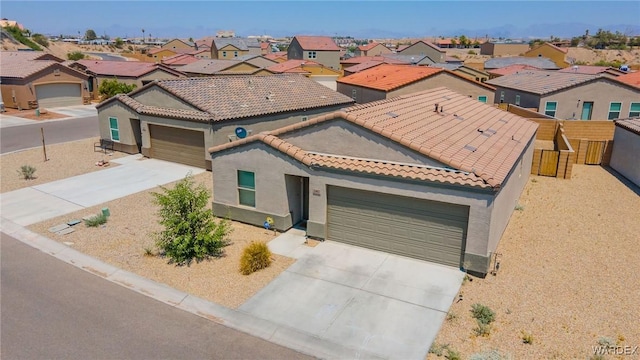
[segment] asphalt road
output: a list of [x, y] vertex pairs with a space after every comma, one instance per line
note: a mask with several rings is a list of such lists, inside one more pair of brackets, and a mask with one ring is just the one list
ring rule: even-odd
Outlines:
[[0, 241], [1, 283], [0, 324], [0, 357], [5, 360], [18, 359], [252, 359], [313, 359], [297, 352], [212, 322], [162, 303], [102, 279], [56, 259], [16, 240], [3, 233]]
[[112, 61], [126, 61], [126, 58], [125, 58], [121, 56], [104, 53], [94, 52], [87, 52], [85, 53], [94, 56], [99, 57], [103, 60]]
[[99, 136], [98, 119], [96, 115], [91, 117], [77, 118], [59, 121], [50, 121], [39, 124], [24, 125], [2, 128], [0, 131], [0, 153], [3, 154], [8, 152], [42, 146], [42, 137], [40, 127], [44, 128], [45, 144], [53, 144], [84, 139]]

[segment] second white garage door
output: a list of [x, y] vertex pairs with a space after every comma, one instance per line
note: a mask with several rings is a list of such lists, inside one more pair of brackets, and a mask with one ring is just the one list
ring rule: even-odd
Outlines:
[[83, 102], [80, 84], [65, 83], [63, 84], [49, 84], [37, 85], [35, 86], [37, 99], [39, 108], [44, 109], [44, 108], [59, 107], [81, 105], [84, 103]]
[[204, 136], [204, 132], [157, 125], [149, 125], [151, 145], [150, 153], [150, 157], [202, 168], [206, 168]]

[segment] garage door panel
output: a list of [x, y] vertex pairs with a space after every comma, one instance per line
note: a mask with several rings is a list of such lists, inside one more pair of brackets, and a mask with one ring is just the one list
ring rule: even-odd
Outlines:
[[37, 101], [40, 108], [60, 107], [82, 105], [83, 103], [81, 85], [76, 83], [63, 83], [61, 84], [50, 84], [36, 85], [35, 88]]
[[465, 239], [468, 220], [468, 207], [392, 195], [375, 193], [361, 190], [330, 187], [328, 193], [328, 239], [364, 247], [458, 267], [459, 266]]
[[179, 163], [202, 168], [206, 167], [204, 137], [203, 132], [199, 131], [156, 125], [150, 124], [149, 127], [151, 142], [150, 156], [153, 158]]

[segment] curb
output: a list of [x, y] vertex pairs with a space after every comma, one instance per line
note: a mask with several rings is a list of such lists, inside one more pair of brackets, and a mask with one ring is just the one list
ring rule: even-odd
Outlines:
[[384, 359], [376, 355], [360, 350], [351, 349], [304, 332], [271, 322], [237, 310], [231, 309], [189, 294], [108, 264], [63, 244], [33, 232], [7, 219], [0, 217], [0, 231], [15, 238], [25, 244], [37, 249], [71, 265], [104, 279], [171, 306], [222, 325], [314, 357], [325, 359]]

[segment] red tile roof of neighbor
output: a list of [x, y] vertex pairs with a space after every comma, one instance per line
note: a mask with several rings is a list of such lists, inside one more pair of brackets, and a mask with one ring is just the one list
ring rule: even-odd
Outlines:
[[200, 60], [193, 55], [191, 54], [176, 54], [176, 55], [162, 59], [162, 63], [166, 65], [186, 65]]
[[616, 80], [635, 87], [640, 89], [640, 71], [635, 71], [637, 72], [630, 73], [623, 75], [617, 77]]
[[372, 49], [379, 45], [384, 46], [384, 45], [379, 43], [374, 42], [364, 45], [362, 45], [358, 46], [358, 49], [362, 51], [367, 51]]
[[489, 74], [505, 76], [503, 75], [509, 75], [524, 70], [540, 70], [540, 69], [529, 65], [519, 64], [514, 64], [512, 65], [506, 66], [501, 68], [490, 70], [486, 70]]
[[300, 45], [303, 50], [333, 51], [340, 51], [341, 49], [330, 37], [324, 36], [295, 36], [294, 39], [296, 39]]
[[625, 76], [620, 76], [616, 78], [611, 78], [600, 75], [578, 74], [554, 71], [536, 70], [527, 70], [500, 77], [487, 81], [488, 84], [500, 87], [515, 89], [535, 94], [547, 94], [589, 82], [596, 81], [608, 81], [638, 88], [639, 86], [619, 80]]
[[[354, 103], [353, 99], [330, 89], [315, 81], [298, 74], [276, 74], [268, 76], [239, 75], [175, 79], [154, 81], [127, 95], [111, 98], [95, 106], [99, 109], [112, 101], [119, 100], [133, 109], [140, 107], [149, 114], [165, 117], [174, 117], [187, 120], [204, 121], [217, 121], [262, 116], [279, 113], [332, 106], [349, 105]], [[145, 105], [138, 102], [135, 96], [151, 87], [157, 87], [195, 107], [198, 110], [183, 110]]]
[[625, 129], [638, 135], [640, 135], [640, 117], [635, 117], [637, 118], [620, 119], [615, 121], [615, 125]]
[[270, 53], [262, 56], [268, 59], [273, 60], [280, 58], [287, 58], [287, 52], [280, 51], [278, 52]]
[[605, 72], [609, 70], [614, 68], [606, 66], [601, 66], [579, 65], [574, 65], [558, 70], [558, 72], [569, 73], [589, 74], [593, 75]]
[[276, 73], [295, 72], [307, 72], [300, 66], [306, 65], [323, 66], [316, 62], [308, 60], [291, 59], [268, 67], [268, 70]]
[[263, 49], [268, 49], [270, 45], [268, 44], [270, 43], [262, 42], [264, 43], [260, 43], [260, 48]]
[[465, 80], [494, 91], [494, 87], [478, 82], [472, 80], [445, 69], [432, 67], [409, 65], [383, 64], [336, 80], [340, 83], [359, 86], [384, 91], [390, 91], [440, 73], [448, 73], [455, 77]]
[[386, 63], [382, 61], [368, 61], [366, 62], [360, 63], [356, 65], [350, 66], [344, 69], [345, 72], [353, 73], [357, 73], [366, 70]]
[[[209, 148], [212, 154], [256, 141], [261, 141], [298, 160], [307, 165], [405, 178], [456, 184], [497, 190], [502, 185], [528, 145], [534, 138], [538, 125], [519, 116], [504, 111], [442, 87], [431, 90], [355, 106], [276, 130], [262, 133], [237, 141]], [[343, 119], [392, 140], [428, 157], [441, 162], [454, 169], [446, 169], [415, 164], [409, 165], [374, 159], [358, 159], [338, 154], [329, 155], [310, 152], [288, 143], [277, 136], [335, 119]], [[434, 111], [437, 105], [440, 111]]]
[[357, 57], [352, 57], [348, 59], [341, 60], [340, 63], [345, 65], [350, 64], [360, 64], [365, 62], [374, 61], [379, 61], [391, 64], [409, 64], [405, 61], [384, 56], [355, 56]]
[[165, 71], [181, 74], [177, 71], [160, 64], [148, 62], [130, 61], [118, 61], [96, 60], [87, 60], [83, 59], [75, 62], [86, 67], [88, 71], [98, 75], [111, 76], [134, 77], [138, 77], [160, 68]]

